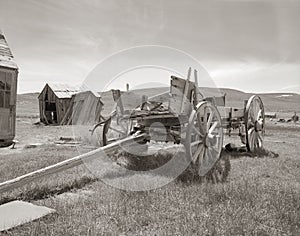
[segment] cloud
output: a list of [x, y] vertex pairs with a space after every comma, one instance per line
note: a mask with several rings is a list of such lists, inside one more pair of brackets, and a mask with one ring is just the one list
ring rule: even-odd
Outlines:
[[[159, 44], [173, 47], [187, 52], [195, 57], [209, 68], [215, 78], [226, 78], [229, 86], [237, 86], [241, 89], [261, 89], [260, 81], [254, 75], [255, 84], [246, 78], [242, 84], [229, 77], [236, 75], [245, 78], [249, 75], [264, 73], [269, 74], [275, 73], [274, 69], [289, 74], [289, 82], [299, 78], [297, 63], [300, 63], [300, 32], [298, 24], [300, 20], [300, 1], [249, 1], [245, 2], [237, 1], [203, 1], [193, 0], [189, 1], [175, 0], [156, 1], [122, 0], [83, 0], [45, 1], [29, 0], [0, 0], [0, 25], [6, 36], [20, 68], [20, 92], [35, 90], [40, 86], [34, 86], [32, 81], [40, 81], [36, 84], [43, 83], [50, 79], [80, 82], [99, 61], [113, 53], [123, 49], [139, 45], [150, 44]], [[282, 87], [287, 86], [284, 80], [276, 82]], [[291, 72], [285, 69], [290, 68]]]

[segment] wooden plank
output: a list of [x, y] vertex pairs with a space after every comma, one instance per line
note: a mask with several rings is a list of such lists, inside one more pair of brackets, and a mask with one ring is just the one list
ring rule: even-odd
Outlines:
[[222, 118], [231, 119], [239, 119], [244, 117], [244, 108], [240, 108], [224, 107], [218, 107], [219, 112]]
[[194, 70], [194, 76], [195, 84], [194, 88], [195, 86], [195, 92], [194, 90], [195, 96], [195, 100], [197, 101], [194, 101], [194, 105], [196, 106], [200, 101], [200, 97], [203, 97], [203, 94], [202, 96], [199, 90], [198, 80], [197, 71], [198, 70]]
[[[115, 151], [121, 147], [118, 146], [130, 145], [142, 141], [146, 138], [146, 134], [139, 134], [135, 136], [131, 136], [108, 145], [94, 150], [89, 152], [75, 157], [58, 163], [29, 173], [8, 181], [4, 182], [0, 184], [0, 194], [14, 189], [20, 187], [24, 186], [24, 185], [40, 178], [46, 176], [66, 170], [77, 166], [83, 164], [83, 161], [95, 155], [100, 154], [103, 152], [107, 153], [111, 153]], [[102, 156], [98, 156], [94, 158], [98, 158]]]
[[244, 118], [244, 108], [232, 108], [232, 118]]
[[185, 83], [183, 96], [181, 101], [181, 105], [180, 114], [181, 114], [185, 113], [187, 105], [186, 107], [185, 97], [186, 99], [188, 96], [190, 86], [189, 84], [190, 76], [190, 72], [191, 68], [189, 68], [189, 72], [188, 74], [189, 74], [187, 79]]
[[[189, 114], [190, 112], [190, 100], [192, 92], [194, 88], [194, 83], [174, 76], [172, 76], [171, 85], [171, 95], [169, 103], [169, 110], [177, 114], [181, 114], [181, 113], [185, 114]], [[187, 93], [184, 99], [184, 95], [186, 91]], [[184, 110], [182, 113], [182, 108], [184, 108]]]
[[63, 116], [61, 123], [60, 121], [60, 125], [64, 125], [68, 123], [68, 121], [71, 117], [71, 114], [74, 101], [74, 99], [72, 96], [71, 101], [71, 102], [67, 110], [64, 115], [64, 118]]
[[121, 93], [120, 90], [116, 90], [112, 89], [111, 91], [112, 91], [114, 101], [117, 103], [117, 107], [119, 108], [121, 114], [124, 114], [124, 107], [123, 102], [121, 97]]

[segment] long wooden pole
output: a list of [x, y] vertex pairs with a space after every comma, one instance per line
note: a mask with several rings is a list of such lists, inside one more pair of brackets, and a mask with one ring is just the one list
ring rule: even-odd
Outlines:
[[[66, 170], [73, 167], [83, 164], [83, 161], [94, 155], [104, 153], [108, 154], [113, 152], [120, 148], [119, 146], [124, 146], [133, 144], [141, 141], [145, 139], [146, 134], [138, 134], [136, 135], [130, 136], [126, 138], [110, 144], [106, 146], [102, 147], [81, 155], [72, 158], [58, 163], [32, 172], [10, 180], [2, 183], [0, 183], [0, 194], [14, 189], [22, 186], [35, 180], [45, 176], [49, 175]], [[98, 156], [98, 158], [102, 156]]]

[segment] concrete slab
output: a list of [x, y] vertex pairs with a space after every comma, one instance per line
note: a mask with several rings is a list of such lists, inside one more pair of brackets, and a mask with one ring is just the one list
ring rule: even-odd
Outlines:
[[0, 232], [6, 230], [10, 229], [17, 226], [27, 223], [40, 218], [56, 211], [47, 207], [39, 206], [27, 202], [19, 201], [13, 201], [8, 203], [7, 203], [0, 206]]

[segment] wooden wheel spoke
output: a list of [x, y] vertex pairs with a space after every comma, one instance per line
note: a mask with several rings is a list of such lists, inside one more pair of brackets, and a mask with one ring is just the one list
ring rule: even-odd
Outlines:
[[261, 147], [263, 143], [263, 139], [261, 133], [259, 133], [258, 131], [257, 136], [259, 143], [259, 147]]
[[209, 150], [211, 151], [212, 155], [214, 155], [218, 156], [219, 154], [218, 149], [217, 151], [214, 147], [210, 147]]
[[258, 148], [259, 146], [259, 141], [258, 134], [259, 133], [255, 132], [255, 136], [254, 140], [255, 148]]
[[197, 148], [197, 149], [193, 155], [192, 159], [195, 163], [197, 159], [203, 151], [204, 147], [203, 145], [199, 145]]
[[252, 145], [250, 146], [255, 147], [256, 133], [254, 130], [251, 135], [251, 143]]
[[248, 129], [248, 135], [251, 135], [254, 131], [255, 133], [255, 131], [254, 127], [250, 127], [252, 128]]
[[206, 149], [205, 162], [205, 166], [206, 168], [210, 166], [211, 166], [212, 163], [211, 163], [213, 160], [213, 156], [210, 149], [208, 148]]
[[210, 127], [213, 120], [214, 114], [214, 109], [209, 108], [211, 109], [209, 109], [210, 111], [207, 123], [207, 132], [209, 130], [209, 126]]
[[255, 100], [254, 105], [254, 112], [255, 118], [254, 116], [255, 120], [258, 114], [260, 109], [260, 105], [257, 100]]
[[255, 125], [253, 121], [252, 123], [252, 119], [249, 123], [248, 121], [248, 128], [253, 128]]
[[207, 133], [208, 129], [207, 126], [208, 128], [208, 119], [207, 114], [208, 116], [207, 109], [207, 105], [204, 110], [204, 127]]
[[208, 133], [212, 133], [215, 129], [217, 127], [218, 123], [216, 120], [210, 128], [209, 127]]
[[199, 171], [200, 169], [203, 164], [203, 159], [205, 155], [206, 149], [203, 147], [200, 152], [198, 156], [198, 163]]
[[250, 119], [253, 124], [255, 123], [255, 119], [256, 115], [255, 114], [254, 107], [251, 107], [250, 112]]
[[203, 121], [201, 119], [201, 115], [199, 111], [197, 114], [197, 117], [196, 117], [199, 127], [203, 126]]
[[197, 140], [191, 143], [191, 145], [192, 147], [199, 144], [203, 143], [203, 141], [201, 140]]
[[199, 157], [199, 167], [198, 172], [199, 176], [201, 176], [205, 175], [206, 171], [206, 168], [208, 160], [207, 161], [208, 156], [208, 152], [207, 148], [204, 148], [202, 158], [201, 156], [201, 160]]
[[202, 133], [198, 130], [200, 129], [196, 129], [198, 128], [194, 126], [196, 125], [193, 125], [193, 131], [195, 131], [197, 135], [198, 135], [202, 137], [205, 135], [201, 134]]
[[260, 118], [262, 114], [262, 110], [260, 108], [257, 114], [256, 118], [257, 122]]

